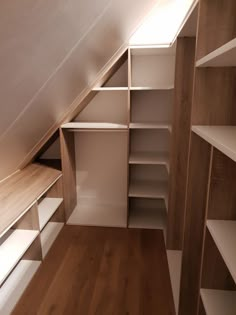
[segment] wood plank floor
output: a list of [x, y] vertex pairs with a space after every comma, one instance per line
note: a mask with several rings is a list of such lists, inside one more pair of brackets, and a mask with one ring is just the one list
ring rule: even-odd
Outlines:
[[47, 256], [45, 260], [13, 312], [14, 315], [49, 315], [72, 314], [85, 315], [175, 315], [163, 235], [161, 231], [153, 230], [143, 230], [108, 228], [65, 226]]

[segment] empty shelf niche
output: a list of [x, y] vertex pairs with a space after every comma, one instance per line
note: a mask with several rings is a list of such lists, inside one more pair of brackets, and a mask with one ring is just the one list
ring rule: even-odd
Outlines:
[[44, 259], [50, 249], [54, 242], [64, 225], [64, 223], [54, 222], [49, 222], [46, 226], [41, 233], [40, 238], [41, 236], [42, 251], [42, 255]]
[[161, 126], [169, 127], [170, 126], [172, 106], [173, 94], [172, 90], [170, 91], [166, 90], [162, 90], [158, 91], [152, 90], [154, 91], [131, 91], [131, 128], [141, 128], [143, 125], [143, 128], [155, 128], [161, 128]]
[[[99, 123], [107, 123], [119, 125], [127, 125], [128, 103], [128, 90], [114, 90], [110, 91], [102, 91], [98, 92], [95, 96], [90, 102], [79, 114], [75, 119], [74, 122], [87, 123], [89, 122], [94, 124]], [[97, 129], [99, 126], [97, 124]], [[106, 127], [104, 124], [104, 128]], [[93, 126], [96, 127], [96, 125]]]
[[42, 261], [21, 260], [18, 264], [14, 270], [5, 282], [0, 289], [0, 314], [5, 315], [10, 315], [25, 290], [38, 269]]
[[151, 199], [135, 198], [131, 198], [129, 205], [129, 216], [128, 227], [131, 228], [157, 229], [165, 230], [166, 226], [167, 215], [163, 199]]
[[39, 234], [39, 231], [33, 230], [10, 229], [9, 231], [5, 233], [3, 237], [0, 238], [0, 262], [1, 266], [0, 271], [0, 286], [4, 282], [11, 272], [16, 265]]
[[130, 178], [129, 193], [129, 197], [150, 198], [157, 198], [157, 199], [161, 198], [166, 199], [168, 194], [168, 175], [167, 171], [165, 167], [161, 165], [130, 165]]
[[174, 83], [175, 51], [168, 52], [161, 49], [153, 49], [148, 51], [147, 49], [142, 50], [142, 49], [137, 50], [132, 48], [131, 53], [131, 88], [137, 88], [137, 87], [145, 89], [147, 88], [152, 89], [169, 89], [173, 88]]
[[63, 202], [63, 198], [52, 198], [47, 197], [40, 199], [38, 202], [38, 207], [39, 221], [40, 231], [41, 231], [53, 215], [57, 210], [62, 203]]

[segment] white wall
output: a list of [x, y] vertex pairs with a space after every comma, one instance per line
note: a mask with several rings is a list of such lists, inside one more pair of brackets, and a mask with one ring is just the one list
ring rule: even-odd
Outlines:
[[95, 1], [59, 0], [50, 1], [46, 0], [2, 0], [0, 4], [0, 64], [0, 93], [1, 97], [0, 112], [0, 180], [16, 170], [27, 155], [53, 124], [57, 122], [63, 115], [68, 107], [78, 95], [90, 84], [95, 80], [97, 74], [119, 48], [127, 41], [142, 19], [157, 1], [153, 0], [99, 0]]

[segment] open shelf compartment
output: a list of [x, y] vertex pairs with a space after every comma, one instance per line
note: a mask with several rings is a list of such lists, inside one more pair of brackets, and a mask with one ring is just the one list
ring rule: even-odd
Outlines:
[[62, 203], [63, 202], [63, 198], [53, 198], [45, 197], [47, 198], [43, 198], [38, 204], [39, 223], [40, 231], [41, 231], [53, 215]]

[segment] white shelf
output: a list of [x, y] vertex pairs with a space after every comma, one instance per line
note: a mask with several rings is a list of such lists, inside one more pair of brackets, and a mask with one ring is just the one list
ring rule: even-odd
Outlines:
[[162, 165], [166, 165], [168, 169], [169, 161], [169, 153], [167, 152], [148, 152], [142, 151], [144, 152], [131, 152], [129, 159], [129, 164], [139, 164]]
[[116, 227], [126, 227], [127, 223], [127, 204], [122, 205], [114, 204], [106, 204], [100, 205], [102, 204], [91, 203], [85, 203], [87, 204], [78, 203], [76, 207], [69, 218], [66, 224], [72, 225], [93, 226]]
[[96, 87], [98, 88], [94, 88], [93, 91], [128, 91], [128, 87]]
[[199, 67], [235, 67], [236, 65], [236, 38], [235, 38], [224, 45], [215, 50], [202, 58], [196, 62], [196, 66]]
[[43, 257], [44, 259], [51, 247], [64, 225], [64, 223], [50, 222], [49, 222], [41, 233], [42, 252]]
[[52, 216], [56, 211], [63, 201], [63, 198], [45, 198], [39, 203], [38, 207], [39, 221], [40, 231], [42, 230]]
[[169, 270], [171, 283], [174, 301], [175, 306], [176, 314], [178, 313], [179, 300], [180, 288], [181, 270], [182, 256], [182, 251], [176, 250], [167, 250], [167, 255]]
[[25, 290], [42, 262], [39, 261], [21, 260], [7, 280], [0, 289], [0, 315], [10, 315]]
[[234, 161], [236, 161], [236, 126], [192, 126], [192, 131], [201, 137], [206, 141], [233, 160]]
[[133, 209], [131, 208], [129, 212], [129, 220], [128, 227], [131, 228], [155, 229], [159, 229], [164, 230], [166, 227], [166, 213], [165, 209], [157, 209], [137, 208]]
[[132, 129], [164, 129], [171, 130], [170, 124], [166, 123], [130, 123], [129, 128]]
[[208, 230], [209, 230], [213, 238], [218, 249], [221, 254], [223, 259], [231, 274], [235, 282], [236, 282], [236, 247], [236, 221], [213, 220], [208, 220], [207, 223]]
[[170, 90], [174, 89], [174, 86], [172, 85], [168, 86], [164, 86], [152, 87], [131, 87], [130, 90], [133, 91], [137, 91], [141, 90], [139, 91], [152, 90]]
[[202, 301], [205, 309], [206, 315], [235, 315], [236, 313], [236, 291], [211, 290], [209, 289], [201, 289], [200, 292]]
[[17, 229], [13, 230], [9, 230], [3, 237], [5, 240], [0, 246], [0, 286], [8, 276], [24, 254], [33, 242], [39, 233], [39, 231], [31, 230], [24, 230]]
[[79, 130], [87, 129], [88, 130], [110, 130], [123, 129], [127, 130], [128, 128], [128, 126], [123, 124], [107, 123], [97, 122], [98, 123], [90, 122], [92, 123], [86, 122], [72, 122], [61, 125], [63, 126], [60, 127], [64, 129], [69, 129], [74, 131]]
[[167, 182], [161, 181], [134, 181], [130, 183], [129, 192], [129, 197], [148, 198], [152, 198], [161, 199], [161, 198], [165, 199], [168, 193], [168, 187]]

